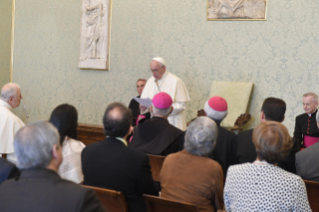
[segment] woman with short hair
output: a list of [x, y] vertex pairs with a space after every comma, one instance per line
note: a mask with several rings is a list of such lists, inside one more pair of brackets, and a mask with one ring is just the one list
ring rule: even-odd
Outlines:
[[232, 166], [228, 170], [224, 192], [224, 199], [225, 207], [228, 212], [237, 211], [294, 211], [302, 211], [304, 212], [311, 211], [308, 200], [305, 185], [302, 179], [298, 176], [277, 167], [277, 163], [286, 157], [292, 148], [293, 144], [286, 127], [278, 122], [269, 121], [256, 126], [253, 132], [253, 142], [255, 146], [257, 154], [257, 158], [255, 162]]
[[76, 140], [77, 136], [78, 115], [76, 110], [74, 106], [67, 104], [63, 104], [56, 107], [53, 111], [50, 117], [50, 121], [57, 129], [60, 135], [60, 142], [62, 149], [63, 160], [59, 168], [58, 173], [61, 177], [61, 178], [69, 180], [74, 182], [79, 183], [83, 181], [83, 177], [81, 161], [81, 153], [85, 146], [82, 142]]
[[205, 156], [213, 150], [216, 141], [218, 132], [217, 124], [212, 120], [206, 117], [198, 117], [188, 126], [185, 137], [184, 150], [176, 153], [170, 154], [166, 157], [160, 174], [161, 188], [161, 197], [169, 199], [191, 203], [197, 205], [201, 212], [213, 212], [223, 208], [223, 174], [222, 169], [218, 162], [217, 162]]

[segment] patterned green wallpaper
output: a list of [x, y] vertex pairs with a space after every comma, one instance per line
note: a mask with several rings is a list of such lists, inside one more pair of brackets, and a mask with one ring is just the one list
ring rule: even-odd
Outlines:
[[[319, 32], [319, 2], [315, 0], [287, 1], [289, 0], [269, 1], [267, 21], [249, 21], [245, 22], [225, 21], [206, 21], [206, 0], [173, 1], [165, 0], [159, 1], [129, 0], [121, 1], [113, 0], [113, 6], [110, 71], [90, 71], [77, 68], [80, 44], [80, 0], [57, 1], [18, 0], [16, 4], [14, 64], [13, 69], [13, 81], [21, 85], [24, 98], [30, 110], [29, 122], [48, 118], [53, 108], [62, 103], [67, 102], [78, 108], [80, 122], [101, 124], [102, 115], [108, 103], [119, 101], [128, 104], [135, 91], [135, 80], [141, 77], [149, 78], [149, 61], [154, 56], [162, 56], [166, 60], [168, 70], [183, 79], [190, 93], [191, 101], [187, 109], [187, 118], [190, 119], [196, 115], [196, 110], [202, 108], [208, 97], [212, 80], [253, 82], [255, 85], [250, 112], [255, 117], [253, 125], [259, 122], [259, 112], [263, 99], [269, 96], [283, 98], [288, 106], [284, 123], [292, 134], [294, 125], [294, 119], [297, 114], [302, 113], [302, 94], [308, 91], [318, 92], [318, 78], [316, 72], [318, 66]], [[21, 107], [16, 112], [24, 116]]]
[[1, 0], [0, 3], [0, 88], [5, 84], [9, 82], [10, 80], [10, 72], [11, 50], [11, 42], [12, 10], [12, 0]]

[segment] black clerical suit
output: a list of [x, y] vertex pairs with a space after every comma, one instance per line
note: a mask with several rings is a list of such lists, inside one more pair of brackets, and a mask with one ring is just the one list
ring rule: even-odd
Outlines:
[[303, 139], [305, 135], [316, 137], [319, 137], [319, 132], [316, 119], [316, 114], [318, 110], [317, 110], [309, 116], [307, 113], [302, 114], [296, 117], [295, 125], [294, 138], [295, 139], [299, 142], [297, 142], [299, 149], [300, 149]]
[[[139, 103], [134, 99], [133, 98], [130, 102], [129, 107], [131, 109], [133, 118], [132, 121], [132, 125], [134, 126], [136, 125], [136, 121], [139, 114], [140, 114], [140, 110]], [[137, 98], [140, 98], [140, 96], [137, 96]]]
[[240, 164], [249, 162], [253, 162], [255, 161], [257, 156], [255, 147], [252, 141], [253, 128], [239, 133], [237, 137], [237, 163]]
[[137, 149], [143, 152], [150, 154], [167, 156], [168, 154], [177, 152], [182, 150], [180, 142], [180, 136], [182, 135], [183, 131], [170, 124], [167, 119], [159, 117], [153, 117], [147, 120], [142, 123], [139, 123], [134, 129], [133, 138], [129, 145], [132, 148]]
[[63, 179], [54, 171], [47, 169], [31, 169], [27, 170], [22, 170], [20, 177], [7, 180], [0, 185], [0, 211], [3, 212], [101, 212], [106, 211], [97, 198], [94, 191]]
[[218, 135], [216, 143], [214, 150], [207, 156], [218, 162], [221, 166], [223, 170], [224, 176], [225, 178], [229, 166], [236, 164], [236, 149], [237, 145], [236, 138], [236, 134], [220, 126], [220, 121], [213, 120], [217, 123], [218, 129]]
[[144, 153], [126, 146], [123, 142], [113, 137], [109, 137], [102, 141], [88, 145], [82, 152], [82, 168], [84, 176], [84, 184], [87, 185], [121, 191], [124, 195], [130, 212], [145, 212], [146, 210], [143, 198], [143, 194], [158, 195], [155, 186], [150, 169], [149, 160], [148, 156]]
[[7, 179], [9, 179], [20, 175], [20, 172], [18, 168], [12, 163], [6, 160], [7, 159], [0, 158], [0, 184]]

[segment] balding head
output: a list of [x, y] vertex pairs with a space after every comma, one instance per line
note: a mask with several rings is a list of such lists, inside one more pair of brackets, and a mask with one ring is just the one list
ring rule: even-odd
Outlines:
[[109, 105], [108, 106], [105, 112], [103, 119], [104, 131], [106, 136], [116, 137], [120, 137], [122, 138], [126, 137], [129, 132], [132, 122], [132, 114], [131, 110], [122, 104], [116, 102]]
[[13, 108], [15, 108], [19, 106], [21, 101], [22, 97], [19, 85], [14, 83], [8, 83], [4, 85], [1, 90], [1, 99], [6, 102]]

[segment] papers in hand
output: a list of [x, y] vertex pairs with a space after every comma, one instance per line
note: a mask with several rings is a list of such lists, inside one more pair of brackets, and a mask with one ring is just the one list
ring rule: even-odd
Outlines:
[[151, 99], [147, 97], [148, 98], [141, 98], [133, 97], [140, 105], [145, 106], [148, 108], [152, 105], [152, 103]]

